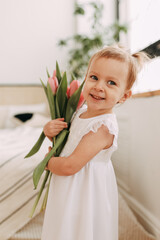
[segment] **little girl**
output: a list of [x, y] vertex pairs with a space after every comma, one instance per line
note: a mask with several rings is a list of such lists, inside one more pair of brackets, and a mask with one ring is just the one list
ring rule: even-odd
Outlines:
[[[53, 173], [48, 198], [42, 233], [42, 240], [118, 240], [118, 203], [117, 186], [114, 172], [111, 161], [111, 155], [117, 148], [118, 127], [115, 114], [113, 113], [113, 109], [116, 104], [125, 102], [131, 95], [131, 88], [136, 79], [139, 68], [147, 57], [144, 53], [139, 53], [132, 55], [122, 47], [116, 46], [109, 46], [96, 53], [90, 60], [85, 80], [83, 95], [87, 104], [77, 111], [72, 121], [69, 136], [66, 144], [62, 151], [60, 157], [53, 157], [49, 160], [47, 168]], [[51, 121], [45, 125], [44, 130], [45, 135], [51, 139], [67, 126], [63, 119], [57, 119]]]

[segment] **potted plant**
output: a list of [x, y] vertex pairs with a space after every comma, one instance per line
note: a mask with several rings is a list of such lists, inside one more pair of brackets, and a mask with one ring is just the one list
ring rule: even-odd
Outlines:
[[98, 48], [111, 44], [118, 41], [119, 37], [119, 33], [122, 32], [127, 33], [127, 26], [125, 25], [120, 25], [117, 21], [112, 24], [108, 26], [104, 26], [101, 21], [102, 19], [103, 14], [104, 6], [102, 3], [98, 2], [89, 2], [91, 3], [86, 3], [82, 5], [76, 3], [75, 5], [74, 14], [76, 16], [84, 16], [86, 13], [85, 7], [90, 7], [92, 11], [92, 15], [90, 19], [89, 19], [91, 32], [88, 34], [78, 34], [78, 33], [65, 39], [61, 39], [58, 43], [58, 45], [62, 47], [70, 45], [71, 47], [68, 51], [68, 65], [69, 71], [74, 75], [73, 79], [77, 78], [79, 79], [83, 78], [90, 58], [97, 49]]

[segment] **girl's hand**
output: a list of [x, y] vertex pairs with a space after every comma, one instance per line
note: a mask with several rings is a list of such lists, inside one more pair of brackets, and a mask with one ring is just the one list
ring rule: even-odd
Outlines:
[[59, 134], [63, 129], [68, 127], [66, 122], [64, 122], [64, 118], [58, 118], [53, 120], [52, 120], [47, 123], [44, 127], [43, 130], [44, 130], [44, 134], [52, 141], [52, 138]]

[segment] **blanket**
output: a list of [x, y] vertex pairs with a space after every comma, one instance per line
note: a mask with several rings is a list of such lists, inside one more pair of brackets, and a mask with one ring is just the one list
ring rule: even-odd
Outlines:
[[[25, 156], [31, 148], [38, 138], [42, 130], [41, 128], [35, 128], [24, 126], [11, 129], [6, 129], [0, 130], [0, 191], [0, 240], [6, 240], [30, 221], [29, 215], [36, 197], [38, 190], [33, 191], [33, 183], [32, 178], [33, 170], [37, 165], [44, 157], [45, 153], [47, 152], [49, 143], [47, 139], [40, 149], [40, 151], [30, 158], [24, 159]], [[35, 215], [39, 212], [40, 208], [37, 208]]]

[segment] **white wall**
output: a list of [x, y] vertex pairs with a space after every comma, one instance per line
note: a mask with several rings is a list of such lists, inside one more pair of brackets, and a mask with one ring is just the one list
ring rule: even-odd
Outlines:
[[[120, 2], [120, 17], [121, 23], [128, 23], [128, 34], [122, 36], [123, 43], [124, 43], [130, 48], [132, 53], [136, 52], [144, 48], [160, 39], [160, 29], [159, 25], [160, 19], [159, 9], [160, 9], [160, 0], [140, 0], [142, 1], [136, 0], [124, 0]], [[160, 58], [152, 60], [149, 64], [148, 63], [139, 75], [136, 83], [133, 88], [133, 93], [137, 93], [149, 91], [160, 90]]]
[[[68, 0], [70, 1], [62, 0], [57, 1], [55, 0], [7, 0], [3, 1], [0, 1], [0, 51], [0, 84], [40, 84], [39, 78], [43, 78], [44, 82], [47, 78], [46, 71], [46, 66], [51, 74], [55, 67], [56, 60], [57, 59], [62, 70], [67, 70], [67, 49], [58, 47], [57, 44], [58, 40], [71, 36], [75, 33], [76, 29], [80, 33], [87, 31], [90, 31], [87, 19], [83, 17], [78, 18], [76, 22], [73, 13], [75, 0]], [[107, 25], [111, 24], [115, 18], [115, 1], [109, 0], [100, 0], [105, 5], [103, 23]], [[85, 3], [87, 1], [83, 0], [79, 2]]]
[[142, 1], [136, 0], [129, 0], [128, 3], [128, 13], [129, 33], [129, 41], [132, 52], [134, 52], [142, 49], [153, 43], [160, 39], [160, 26], [159, 28], [160, 16], [159, 12], [160, 6], [160, 1], [158, 0], [140, 0]]
[[153, 59], [148, 63], [147, 63], [139, 74], [137, 80], [134, 85], [132, 90], [134, 94], [135, 93], [138, 93], [145, 92], [149, 91], [160, 90], [160, 57], [158, 57]]
[[59, 39], [65, 38], [73, 34], [75, 29], [75, 26], [73, 18], [73, 14], [74, 0], [57, 0], [6, 0], [4, 1], [0, 1], [0, 67], [0, 84], [40, 84], [39, 78], [46, 79], [46, 66], [52, 74], [57, 59], [61, 67], [65, 70], [66, 64], [66, 51], [56, 46]]
[[[115, 21], [115, 6], [115, 1], [111, 0], [100, 0], [102, 1], [97, 0], [97, 2], [101, 2], [103, 4], [104, 8], [102, 13], [103, 15], [102, 22], [104, 26], [109, 26], [109, 25], [114, 23]], [[92, 14], [91, 10], [94, 10], [90, 8], [92, 7], [86, 6], [85, 9], [87, 12], [88, 13], [84, 15], [86, 16], [79, 16], [77, 20], [77, 29], [79, 33], [88, 34], [90, 33], [90, 28], [91, 24], [89, 24], [93, 21], [90, 21], [90, 17], [91, 17], [93, 13]], [[85, 3], [94, 2], [91, 0], [87, 0], [89, 1], [83, 0], [79, 0], [78, 3], [85, 4]]]
[[160, 118], [160, 114], [159, 110], [160, 102], [160, 95], [155, 96], [136, 98], [132, 98], [128, 100], [123, 104], [116, 107], [115, 111], [117, 118], [119, 127], [118, 150], [114, 153], [112, 158], [114, 167], [115, 170], [120, 191], [126, 199], [130, 207], [135, 211], [143, 225], [148, 231], [157, 236], [156, 240], [160, 240], [160, 189], [159, 185], [160, 181], [160, 146], [159, 148], [160, 130], [159, 126]]

